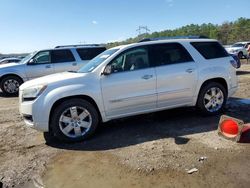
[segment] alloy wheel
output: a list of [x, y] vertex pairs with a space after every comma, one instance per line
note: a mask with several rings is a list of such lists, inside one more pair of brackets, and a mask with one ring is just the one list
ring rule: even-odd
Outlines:
[[203, 102], [205, 107], [207, 111], [211, 112], [215, 112], [219, 111], [222, 107], [224, 102], [224, 95], [221, 89], [217, 87], [213, 87], [211, 88], [205, 93]]
[[87, 133], [91, 127], [92, 123], [92, 117], [88, 110], [82, 107], [74, 106], [73, 107], [67, 108], [61, 115], [59, 119], [59, 125], [60, 129], [65, 136], [72, 138], [76, 138], [81, 137]]
[[14, 79], [9, 79], [4, 82], [3, 87], [5, 91], [11, 94], [16, 93], [18, 92], [19, 88], [20, 85], [18, 81]]

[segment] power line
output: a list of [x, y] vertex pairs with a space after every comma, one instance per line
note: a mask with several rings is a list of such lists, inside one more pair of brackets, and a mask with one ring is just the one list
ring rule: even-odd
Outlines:
[[[139, 35], [143, 34], [147, 34], [151, 31], [150, 30], [147, 26], [139, 26], [139, 28], [135, 31], [137, 31]], [[143, 33], [143, 31], [144, 31], [144, 32]]]

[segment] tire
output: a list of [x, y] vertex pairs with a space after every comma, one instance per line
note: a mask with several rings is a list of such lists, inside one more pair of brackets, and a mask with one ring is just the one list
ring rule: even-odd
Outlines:
[[204, 115], [215, 115], [220, 113], [223, 112], [225, 106], [227, 101], [228, 92], [226, 90], [224, 86], [219, 83], [215, 82], [210, 82], [202, 87], [199, 94], [196, 106], [199, 111], [200, 112]]
[[8, 76], [4, 77], [1, 81], [0, 85], [1, 89], [4, 94], [4, 95], [9, 96], [17, 96], [19, 91], [19, 87], [23, 82], [19, 77], [15, 76]]
[[73, 142], [79, 142], [89, 138], [89, 137], [93, 135], [98, 126], [99, 122], [99, 116], [96, 108], [92, 104], [85, 100], [76, 98], [77, 99], [70, 99], [65, 101], [55, 108], [52, 115], [50, 127], [53, 133], [60, 141], [72, 143]]
[[242, 59], [243, 57], [243, 52], [239, 52], [238, 55], [239, 59]]
[[48, 132], [45, 132], [43, 133], [44, 139], [46, 142], [46, 144], [53, 144], [57, 142], [59, 140], [55, 138], [57, 137], [55, 137], [52, 131]]

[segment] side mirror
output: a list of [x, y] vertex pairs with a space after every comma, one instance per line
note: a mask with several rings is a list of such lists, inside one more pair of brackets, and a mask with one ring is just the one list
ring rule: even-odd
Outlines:
[[28, 63], [30, 65], [34, 64], [35, 62], [35, 60], [34, 59], [30, 59]]
[[102, 74], [106, 76], [111, 74], [112, 72], [112, 66], [111, 65], [107, 65], [104, 70]]

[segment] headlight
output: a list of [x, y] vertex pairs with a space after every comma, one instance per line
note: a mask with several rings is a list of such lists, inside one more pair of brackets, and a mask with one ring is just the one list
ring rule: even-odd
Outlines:
[[22, 97], [25, 101], [25, 99], [32, 100], [36, 99], [47, 87], [47, 85], [39, 85], [35, 86], [32, 87], [28, 88], [27, 88], [22, 91]]

